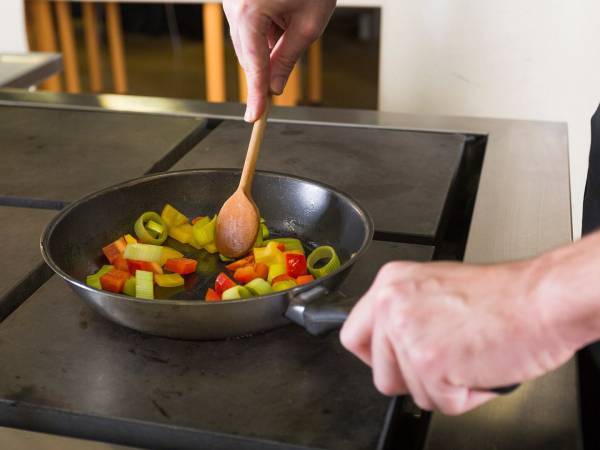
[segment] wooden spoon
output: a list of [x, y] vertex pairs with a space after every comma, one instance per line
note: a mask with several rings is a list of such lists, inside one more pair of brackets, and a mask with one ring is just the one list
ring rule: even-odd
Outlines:
[[267, 105], [264, 112], [254, 124], [250, 141], [239, 185], [236, 191], [223, 205], [218, 215], [216, 226], [216, 245], [218, 250], [222, 255], [232, 258], [243, 256], [251, 250], [256, 240], [260, 227], [260, 217], [258, 209], [252, 198], [252, 184], [256, 165], [267, 121], [269, 105]]

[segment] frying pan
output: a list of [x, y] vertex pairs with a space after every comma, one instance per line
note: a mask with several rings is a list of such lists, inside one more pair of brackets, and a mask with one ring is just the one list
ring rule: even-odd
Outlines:
[[[111, 187], [83, 198], [61, 211], [47, 227], [41, 238], [41, 250], [46, 263], [90, 306], [107, 319], [140, 332], [172, 338], [210, 340], [253, 334], [293, 322], [315, 335], [324, 334], [342, 325], [357, 299], [347, 298], [336, 290], [351, 270], [354, 263], [366, 250], [373, 236], [373, 223], [368, 213], [351, 198], [331, 187], [307, 179], [269, 172], [257, 172], [253, 184], [253, 196], [273, 235], [299, 237], [308, 248], [326, 244], [335, 247], [342, 262], [341, 267], [329, 275], [288, 291], [247, 299], [213, 303], [200, 300], [217, 274], [225, 268], [217, 256], [201, 251], [194, 255], [199, 261], [197, 274], [187, 276], [186, 287], [178, 292], [157, 292], [158, 296], [165, 295], [173, 299], [146, 300], [94, 289], [81, 280], [104, 264], [101, 247], [130, 231], [135, 220], [144, 211], [160, 211], [165, 203], [170, 203], [189, 217], [214, 213], [237, 187], [240, 174], [239, 170], [217, 169], [202, 169], [167, 173], [143, 177]], [[519, 385], [488, 389], [501, 395], [509, 393]], [[176, 241], [170, 240], [167, 245], [177, 246]]]
[[[214, 214], [236, 188], [239, 181], [240, 171], [203, 169], [167, 173], [143, 177], [117, 185], [87, 196], [64, 209], [48, 226], [42, 235], [41, 250], [46, 263], [91, 307], [109, 320], [144, 333], [174, 338], [208, 340], [247, 335], [267, 330], [293, 321], [314, 334], [322, 334], [342, 324], [356, 300], [347, 298], [335, 291], [367, 248], [373, 236], [373, 223], [368, 213], [348, 196], [332, 188], [310, 180], [269, 172], [257, 172], [253, 183], [253, 196], [269, 228], [274, 235], [299, 237], [309, 248], [317, 244], [334, 246], [343, 264], [334, 273], [289, 291], [249, 299], [211, 303], [200, 300], [219, 272], [225, 269], [218, 257], [199, 250], [195, 256], [199, 261], [197, 274], [187, 276], [186, 287], [179, 292], [157, 292], [157, 297], [168, 295], [171, 299], [150, 301], [94, 289], [84, 284], [85, 276], [95, 272], [103, 264], [102, 247], [124, 233], [131, 233], [134, 220], [144, 211], [161, 211], [165, 203], [170, 203], [189, 217]], [[166, 243], [177, 248], [177, 241], [170, 240]]]

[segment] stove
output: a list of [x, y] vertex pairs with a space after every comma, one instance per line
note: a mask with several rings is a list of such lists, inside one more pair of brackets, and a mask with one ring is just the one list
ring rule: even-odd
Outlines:
[[[0, 214], [10, 258], [0, 259], [0, 388], [0, 425], [132, 446], [152, 448], [326, 449], [437, 449], [452, 426], [416, 408], [409, 398], [387, 398], [374, 390], [369, 369], [341, 347], [337, 332], [319, 339], [292, 325], [253, 336], [222, 341], [200, 342], [173, 340], [145, 335], [108, 322], [82, 303], [61, 279], [51, 274], [39, 257], [37, 239], [43, 227], [62, 206], [88, 192], [149, 172], [195, 168], [241, 167], [251, 127], [209, 104], [201, 112], [166, 115], [101, 110], [99, 97], [61, 96], [62, 107], [43, 94], [36, 94], [34, 104], [0, 104], [0, 144], [7, 163], [0, 168]], [[427, 261], [442, 258], [463, 259], [487, 138], [484, 134], [400, 129], [392, 127], [369, 128], [314, 121], [285, 121], [287, 110], [274, 108], [274, 116], [284, 120], [269, 124], [258, 168], [314, 178], [349, 193], [369, 210], [375, 221], [375, 239], [365, 256], [359, 260], [340, 290], [348, 295], [360, 295], [366, 291], [382, 264], [394, 260]], [[79, 108], [77, 102], [97, 104]]]

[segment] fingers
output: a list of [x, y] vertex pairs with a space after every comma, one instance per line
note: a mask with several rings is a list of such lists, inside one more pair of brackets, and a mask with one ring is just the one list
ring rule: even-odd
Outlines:
[[303, 29], [293, 21], [283, 34], [273, 49], [271, 56], [270, 90], [275, 94], [281, 94], [292, 70], [299, 59], [308, 46], [318, 37], [318, 33], [313, 31], [313, 27]]
[[368, 292], [357, 304], [353, 309], [349, 317], [346, 321], [340, 333], [340, 339], [343, 346], [349, 351], [353, 353], [367, 365], [371, 366], [371, 349], [372, 333], [374, 329], [374, 314]]
[[373, 333], [371, 353], [372, 357], [372, 364], [373, 380], [376, 387], [383, 394], [389, 396], [406, 394], [408, 392], [401, 368], [397, 360], [393, 349], [393, 345], [390, 341], [383, 328], [377, 327]]

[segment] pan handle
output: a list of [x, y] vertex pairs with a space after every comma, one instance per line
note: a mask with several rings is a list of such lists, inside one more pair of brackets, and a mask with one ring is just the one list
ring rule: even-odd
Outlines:
[[[285, 315], [290, 320], [306, 329], [311, 334], [317, 336], [321, 336], [341, 327], [349, 315], [352, 309], [358, 300], [358, 297], [348, 297], [340, 292], [330, 292], [325, 288], [320, 286], [313, 289], [294, 296], [292, 298]], [[501, 395], [510, 394], [520, 386], [520, 383], [501, 387], [485, 389], [475, 389], [478, 390], [492, 392]]]
[[292, 296], [290, 303], [285, 315], [290, 320], [306, 329], [311, 334], [317, 336], [321, 336], [341, 327], [347, 318], [358, 299], [355, 297], [348, 297], [339, 291], [331, 292], [322, 286], [318, 286], [310, 290]]

